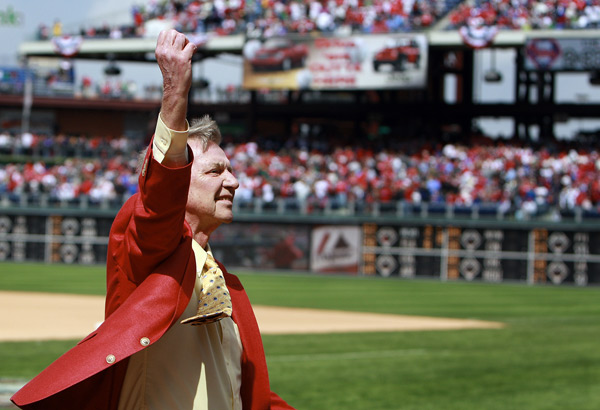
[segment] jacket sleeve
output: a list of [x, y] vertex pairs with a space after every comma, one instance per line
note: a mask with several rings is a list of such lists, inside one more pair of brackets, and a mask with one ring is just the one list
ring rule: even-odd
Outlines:
[[283, 400], [280, 396], [275, 393], [271, 391], [271, 410], [296, 410]]
[[141, 283], [154, 268], [168, 257], [176, 250], [183, 238], [185, 227], [185, 213], [193, 159], [193, 153], [189, 149], [189, 162], [186, 166], [178, 168], [169, 168], [154, 160], [151, 147], [149, 148], [145, 158], [139, 178], [139, 194], [132, 198], [133, 202], [129, 206], [130, 210], [125, 220], [121, 221], [115, 220], [117, 228], [111, 234], [111, 241], [115, 241], [116, 246], [109, 246], [109, 249], [119, 253], [119, 261], [128, 265], [123, 267], [130, 281], [137, 284]]

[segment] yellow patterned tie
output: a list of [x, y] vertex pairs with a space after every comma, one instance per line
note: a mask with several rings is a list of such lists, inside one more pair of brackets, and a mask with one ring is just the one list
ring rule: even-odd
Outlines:
[[202, 272], [200, 278], [201, 288], [198, 292], [198, 309], [196, 315], [180, 322], [184, 324], [200, 325], [217, 321], [232, 315], [232, 305], [230, 296], [224, 280], [223, 273], [210, 253], [207, 253], [207, 258]]

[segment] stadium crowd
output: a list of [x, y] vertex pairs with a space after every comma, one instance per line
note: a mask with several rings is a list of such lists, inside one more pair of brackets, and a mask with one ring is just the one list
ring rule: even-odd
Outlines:
[[455, 29], [468, 24], [470, 19], [477, 18], [481, 20], [480, 24], [487, 26], [494, 26], [500, 29], [518, 30], [543, 29], [595, 29], [600, 27], [600, 0], [543, 0], [539, 1], [521, 0], [495, 0], [489, 1], [477, 0], [473, 2], [462, 2], [453, 10], [449, 13], [447, 29]]
[[446, 1], [440, 0], [427, 1], [377, 0], [372, 2], [352, 1], [322, 1], [318, 0], [304, 1], [269, 0], [262, 1], [252, 0], [247, 1], [227, 0], [212, 2], [196, 0], [188, 0], [183, 2], [171, 1], [160, 4], [152, 2], [146, 6], [134, 6], [132, 10], [134, 24], [139, 33], [146, 21], [154, 19], [168, 19], [174, 22], [176, 29], [185, 32], [212, 32], [222, 35], [243, 33], [253, 36], [271, 36], [291, 33], [324, 32], [332, 32], [342, 27], [350, 28], [358, 32], [387, 32], [404, 31], [429, 26], [445, 11]]
[[245, 34], [254, 37], [280, 35], [291, 33], [330, 32], [342, 29], [366, 33], [382, 33], [420, 30], [431, 26], [447, 13], [460, 0], [376, 0], [372, 1], [354, 0], [306, 0], [300, 1], [278, 0], [226, 0], [212, 1], [190, 0], [173, 0], [163, 1], [151, 0], [143, 4], [134, 5], [131, 10], [132, 23], [119, 26], [111, 26], [107, 23], [100, 27], [83, 27], [77, 32], [65, 32], [59, 18], [51, 26], [40, 24], [37, 37], [42, 40], [67, 34], [72, 35], [80, 35], [87, 38], [119, 38], [144, 36], [146, 23], [153, 20], [164, 20], [173, 22], [174, 28], [187, 33]]
[[252, 37], [282, 35], [291, 33], [330, 32], [338, 31], [360, 33], [387, 33], [417, 31], [430, 28], [447, 16], [447, 21], [442, 23], [443, 28], [456, 29], [468, 24], [471, 18], [480, 18], [485, 25], [506, 29], [571, 29], [598, 28], [600, 23], [600, 0], [543, 0], [539, 1], [523, 0], [464, 1], [456, 0], [371, 0], [220, 0], [216, 1], [194, 0], [152, 0], [134, 5], [131, 9], [131, 23], [117, 26], [106, 23], [100, 26], [81, 27], [78, 32], [66, 32], [58, 18], [51, 25], [39, 24], [38, 39], [43, 40], [64, 35], [80, 35], [86, 38], [115, 38], [140, 37], [145, 34], [145, 23], [154, 20], [165, 20], [173, 22], [174, 28], [186, 33], [245, 34]]
[[35, 135], [31, 133], [25, 133], [16, 136], [6, 132], [0, 132], [0, 155], [6, 158], [41, 158], [35, 161], [14, 161], [0, 165], [0, 195], [9, 195], [12, 201], [17, 201], [22, 195], [35, 197], [46, 194], [51, 201], [71, 201], [84, 196], [95, 202], [121, 200], [125, 193], [133, 194], [137, 189], [135, 152], [140, 147], [126, 138], [79, 137], [62, 135]]
[[[366, 146], [321, 146], [291, 138], [285, 145], [266, 147], [255, 142], [226, 143], [225, 148], [240, 184], [236, 197], [237, 206], [250, 205], [257, 197], [264, 204], [274, 204], [280, 199], [307, 205], [308, 211], [327, 207], [343, 209], [352, 203], [367, 209], [374, 204], [383, 205], [393, 203], [447, 205], [470, 207], [480, 204], [492, 205], [504, 213], [534, 215], [579, 209], [597, 214], [600, 210], [600, 156], [597, 150], [552, 150], [546, 147], [534, 148], [506, 141], [480, 140], [475, 144], [426, 144], [417, 148], [377, 150]], [[34, 156], [37, 160], [13, 161], [0, 166], [0, 196], [17, 203], [21, 195], [37, 196], [45, 193], [53, 201], [70, 202], [84, 197], [93, 202], [108, 200], [118, 204], [136, 191], [138, 154], [141, 146], [125, 138], [93, 138], [57, 136], [11, 135], [3, 131], [0, 135], [0, 153], [5, 158], [30, 158]]]

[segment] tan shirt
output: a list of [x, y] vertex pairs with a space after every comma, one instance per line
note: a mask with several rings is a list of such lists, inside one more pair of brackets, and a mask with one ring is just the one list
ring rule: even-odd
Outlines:
[[[241, 386], [241, 364], [242, 346], [237, 326], [230, 317], [217, 322], [198, 326], [186, 325], [177, 323], [159, 340], [130, 358], [119, 404], [119, 410], [193, 410], [242, 410], [240, 390]], [[199, 277], [207, 257], [207, 252], [194, 240], [192, 244], [197, 268], [196, 288], [186, 309], [180, 319], [194, 316], [197, 310]], [[152, 155], [161, 163], [172, 138], [176, 138], [188, 134], [169, 130], [162, 122], [159, 118], [154, 141], [167, 142], [159, 148], [155, 142]]]

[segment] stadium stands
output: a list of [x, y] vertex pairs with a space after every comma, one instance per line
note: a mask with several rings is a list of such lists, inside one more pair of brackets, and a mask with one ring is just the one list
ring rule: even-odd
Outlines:
[[265, 37], [295, 33], [325, 32], [386, 33], [428, 30], [435, 26], [446, 29], [454, 30], [468, 24], [471, 18], [481, 18], [485, 25], [512, 30], [551, 29], [581, 29], [598, 28], [600, 23], [600, 0], [548, 0], [535, 2], [524, 0], [465, 1], [455, 0], [381, 0], [368, 1], [356, 0], [313, 0], [295, 1], [279, 0], [257, 1], [224, 0], [212, 2], [198, 0], [170, 1], [150, 1], [145, 4], [134, 5], [131, 10], [131, 23], [113, 27], [106, 23], [100, 26], [81, 27], [77, 30], [66, 31], [57, 18], [51, 25], [39, 24], [37, 39], [43, 40], [62, 35], [80, 35], [86, 38], [128, 38], [145, 36], [145, 23], [155, 20], [170, 20], [178, 30], [191, 33], [242, 34]]
[[[489, 140], [470, 145], [456, 144], [425, 145], [403, 149], [375, 149], [358, 146], [314, 146], [289, 139], [287, 145], [266, 149], [255, 142], [229, 143], [225, 147], [240, 183], [235, 205], [241, 210], [249, 212], [373, 214], [457, 215], [527, 218], [540, 217], [559, 219], [561, 214], [598, 216], [600, 209], [600, 157], [597, 150], [537, 148]], [[58, 136], [10, 135], [3, 132], [0, 136], [0, 152], [2, 159], [14, 159], [0, 166], [0, 199], [5, 204], [19, 204], [29, 206], [92, 206], [117, 207], [137, 189], [136, 165], [140, 145], [125, 138], [94, 138]]]
[[494, 26], [506, 30], [559, 29], [583, 29], [598, 28], [600, 23], [600, 0], [559, 0], [531, 1], [521, 0], [511, 1], [503, 0], [487, 1], [477, 0], [473, 2], [463, 2], [449, 14], [447, 29], [456, 29], [468, 23], [470, 18], [481, 18], [485, 26]]
[[[506, 215], [523, 218], [537, 216], [558, 218], [560, 214], [580, 211], [596, 216], [600, 209], [600, 161], [597, 150], [582, 152], [572, 149], [535, 148], [488, 141], [485, 145], [444, 144], [410, 149], [368, 149], [355, 146], [317, 147], [296, 145], [273, 148], [251, 142], [227, 147], [241, 184], [235, 205], [247, 211], [300, 212], [392, 213]], [[555, 28], [560, 29], [597, 28], [600, 20], [600, 0], [569, 0], [533, 2], [521, 0], [506, 0], [462, 2], [455, 0], [388, 0], [286, 1], [226, 0], [211, 2], [197, 0], [175, 1], [154, 1], [132, 8], [132, 24], [118, 28], [109, 26], [81, 28], [78, 33], [66, 33], [56, 19], [52, 28], [40, 25], [39, 39], [66, 34], [78, 34], [94, 38], [119, 38], [144, 36], [144, 24], [152, 20], [172, 20], [178, 29], [186, 32], [259, 35], [264, 36], [315, 31], [325, 32], [341, 30], [368, 33], [418, 31], [440, 24], [455, 30], [475, 17], [503, 29]], [[136, 189], [135, 170], [138, 145], [124, 138], [108, 139], [58, 136], [10, 135], [3, 132], [0, 136], [0, 153], [6, 161], [0, 168], [0, 194], [4, 203], [117, 206]], [[125, 97], [129, 94], [120, 87], [94, 93], [112, 98]], [[248, 98], [228, 98], [244, 91], [237, 89], [224, 91], [218, 100], [247, 102]], [[32, 154], [36, 161], [14, 161], [6, 157]]]

